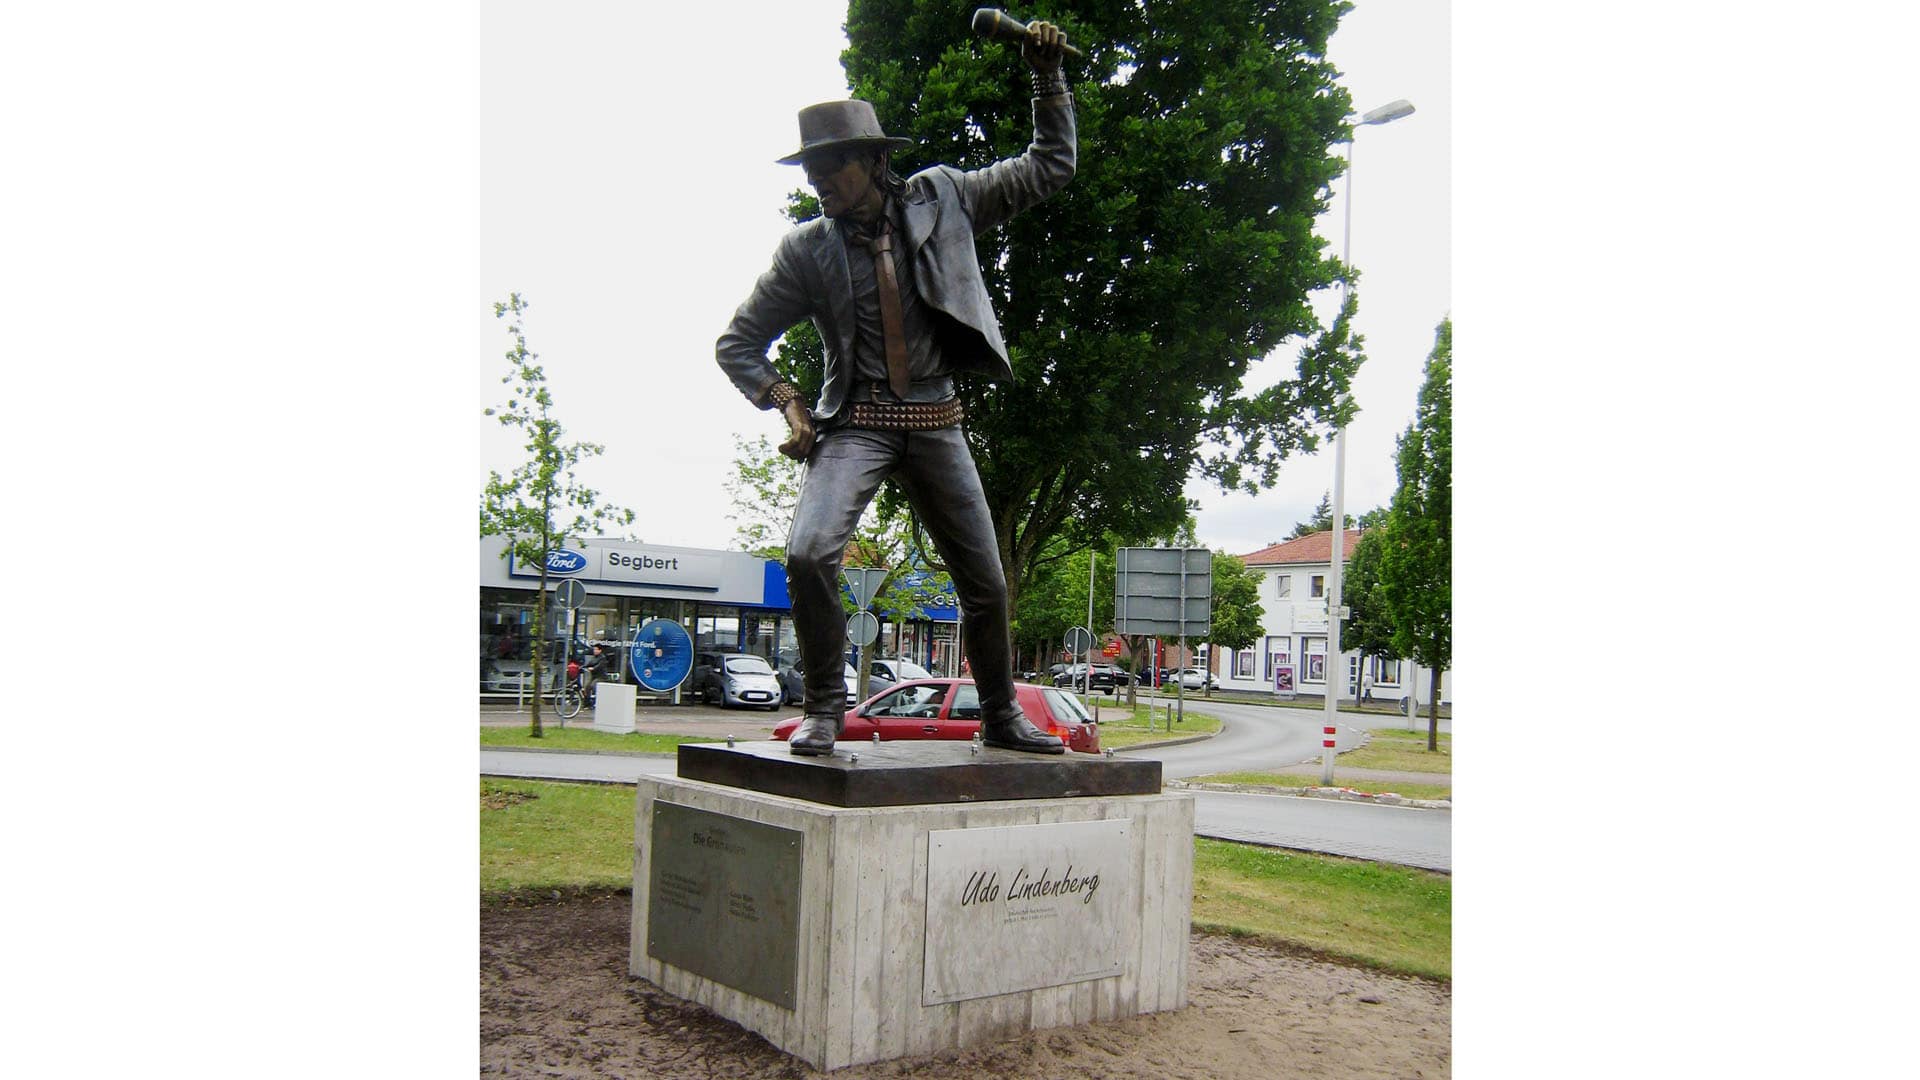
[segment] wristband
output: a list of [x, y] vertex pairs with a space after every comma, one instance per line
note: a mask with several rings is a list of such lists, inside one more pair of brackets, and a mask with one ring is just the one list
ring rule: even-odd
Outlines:
[[783, 410], [786, 405], [797, 398], [798, 394], [793, 386], [781, 380], [767, 390], [767, 399], [773, 408]]
[[1068, 89], [1063, 70], [1058, 68], [1052, 71], [1044, 73], [1038, 70], [1031, 70], [1032, 94], [1036, 97], [1045, 97], [1068, 93]]

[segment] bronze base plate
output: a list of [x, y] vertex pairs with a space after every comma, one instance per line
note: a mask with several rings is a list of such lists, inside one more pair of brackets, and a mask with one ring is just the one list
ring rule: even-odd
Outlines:
[[677, 751], [679, 777], [841, 807], [860, 807], [1151, 794], [1161, 792], [1161, 762], [1075, 753], [1048, 755], [991, 748], [958, 741], [839, 742], [831, 756], [796, 756], [785, 741], [758, 741], [735, 744], [682, 744]]

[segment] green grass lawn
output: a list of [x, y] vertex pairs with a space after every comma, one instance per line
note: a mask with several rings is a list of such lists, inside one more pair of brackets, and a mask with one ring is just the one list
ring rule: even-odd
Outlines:
[[1123, 705], [1114, 706], [1102, 705], [1100, 712], [1100, 739], [1102, 748], [1118, 749], [1148, 743], [1218, 732], [1222, 722], [1216, 717], [1198, 713], [1189, 705], [1182, 717], [1176, 718], [1169, 733], [1165, 706], [1141, 703], [1130, 711]]
[[1426, 750], [1427, 732], [1390, 729], [1370, 731], [1368, 746], [1339, 755], [1338, 764], [1359, 768], [1414, 772], [1451, 773], [1451, 735], [1444, 732], [1437, 735], [1437, 751]]
[[586, 727], [571, 727], [564, 729], [546, 723], [543, 737], [536, 739], [530, 736], [527, 725], [480, 728], [480, 745], [484, 747], [557, 749], [584, 751], [632, 751], [652, 753], [673, 753], [681, 743], [708, 743], [725, 740], [705, 736], [697, 737], [645, 733], [617, 734], [592, 730]]
[[[1329, 856], [1271, 850], [1226, 842], [1195, 839], [1193, 921], [1196, 928], [1255, 937], [1386, 970], [1438, 979], [1450, 979], [1450, 879], [1444, 875]], [[632, 879], [635, 789], [624, 786], [488, 778], [481, 781], [480, 817], [481, 893], [493, 900], [524, 891], [630, 888]]]
[[1438, 979], [1451, 979], [1451, 881], [1447, 875], [1408, 868], [1196, 838], [1195, 844], [1193, 920], [1195, 927], [1274, 940], [1376, 968]]
[[494, 896], [529, 890], [631, 887], [636, 790], [630, 786], [483, 778], [480, 787], [480, 875], [482, 896]]

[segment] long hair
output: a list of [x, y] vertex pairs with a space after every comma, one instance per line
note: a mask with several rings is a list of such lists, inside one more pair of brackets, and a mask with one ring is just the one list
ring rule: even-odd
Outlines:
[[887, 150], [874, 151], [872, 159], [873, 169], [879, 184], [887, 196], [896, 199], [903, 199], [907, 189], [906, 181], [891, 167], [890, 156], [891, 152]]

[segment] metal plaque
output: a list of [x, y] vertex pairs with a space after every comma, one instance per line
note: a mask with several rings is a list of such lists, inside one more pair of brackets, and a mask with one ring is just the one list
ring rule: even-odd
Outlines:
[[929, 832], [923, 1005], [935, 1005], [1121, 975], [1127, 954], [1139, 944], [1141, 893], [1129, 821], [1125, 819], [934, 831]]
[[798, 831], [657, 800], [653, 809], [651, 867], [649, 876], [647, 955], [784, 1008], [794, 1008], [797, 983], [797, 934], [804, 835]]

